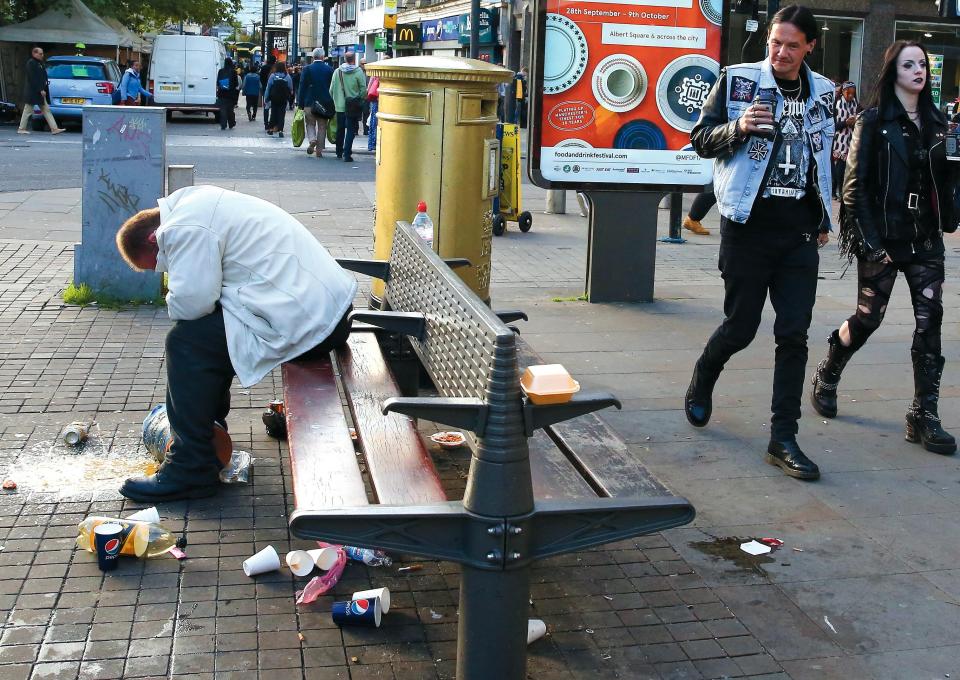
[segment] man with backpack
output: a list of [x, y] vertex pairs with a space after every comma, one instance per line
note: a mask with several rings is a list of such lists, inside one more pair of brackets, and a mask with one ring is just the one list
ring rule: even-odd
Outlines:
[[259, 73], [261, 88], [261, 94], [263, 97], [263, 115], [264, 129], [269, 131], [269, 122], [270, 106], [266, 96], [266, 88], [269, 78], [272, 74], [276, 61], [276, 57], [272, 54], [268, 56], [266, 63], [262, 64]]
[[353, 162], [352, 153], [352, 145], [358, 130], [366, 97], [366, 78], [363, 71], [356, 64], [356, 54], [351, 51], [346, 53], [344, 63], [337, 69], [331, 83], [329, 92], [334, 102], [337, 119], [336, 156], [347, 162]]
[[330, 95], [330, 87], [334, 72], [332, 68], [323, 61], [324, 53], [323, 48], [315, 48], [313, 52], [313, 62], [303, 69], [297, 98], [299, 107], [304, 111], [306, 137], [309, 142], [307, 152], [308, 156], [316, 151], [316, 157], [321, 158], [324, 147], [327, 121], [336, 115], [333, 101]]
[[232, 59], [227, 57], [222, 68], [217, 72], [217, 102], [219, 110], [219, 119], [221, 130], [232, 129], [236, 126], [236, 121], [234, 109], [239, 97], [239, 82]]
[[277, 132], [279, 137], [282, 138], [286, 111], [289, 99], [293, 91], [292, 81], [288, 73], [284, 62], [278, 61], [274, 67], [274, 71], [268, 79], [264, 96], [265, 104], [265, 111], [269, 101], [270, 113], [270, 123], [266, 134], [271, 135]]

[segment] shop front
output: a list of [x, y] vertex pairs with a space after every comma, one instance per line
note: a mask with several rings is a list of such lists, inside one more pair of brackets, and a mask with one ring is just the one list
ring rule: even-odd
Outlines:
[[420, 23], [422, 35], [422, 48], [424, 54], [443, 56], [466, 56], [469, 52], [469, 48], [464, 49], [460, 41], [461, 32], [466, 23], [466, 15], [461, 15], [444, 18], [427, 20]]
[[422, 33], [420, 24], [398, 24], [394, 32], [394, 45], [395, 53], [399, 56], [413, 56], [421, 53]]
[[[497, 64], [502, 63], [502, 50], [498, 44], [499, 13], [494, 10], [486, 8], [481, 8], [479, 26], [479, 60]], [[460, 42], [466, 49], [469, 55], [470, 37], [470, 15], [464, 15], [464, 23], [461, 28]]]

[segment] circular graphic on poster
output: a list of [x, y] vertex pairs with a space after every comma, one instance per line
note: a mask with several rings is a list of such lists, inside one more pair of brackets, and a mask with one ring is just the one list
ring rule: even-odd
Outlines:
[[547, 13], [546, 18], [545, 49], [544, 56], [544, 94], [556, 94], [567, 90], [578, 82], [585, 72], [588, 58], [588, 48], [586, 40], [580, 28], [571, 20], [559, 14]]
[[618, 149], [659, 150], [666, 149], [666, 139], [664, 134], [657, 125], [650, 121], [644, 120], [635, 120], [627, 123], [618, 130], [614, 139], [613, 148]]
[[718, 26], [722, 25], [722, 0], [699, 0], [699, 4], [704, 17], [713, 24]]
[[559, 142], [554, 146], [557, 148], [574, 148], [593, 149], [594, 147], [584, 140], [576, 138], [569, 138]]
[[595, 107], [587, 102], [576, 100], [562, 102], [553, 107], [547, 114], [546, 119], [550, 126], [561, 131], [576, 131], [586, 128], [595, 121]]
[[664, 69], [657, 83], [656, 96], [657, 105], [663, 118], [669, 125], [683, 132], [690, 132], [696, 124], [708, 95], [719, 77], [719, 64], [714, 60], [701, 55], [685, 55], [674, 60]]
[[628, 54], [613, 54], [602, 59], [594, 70], [591, 78], [593, 93], [600, 105], [612, 112], [625, 112], [633, 109], [642, 101], [647, 91], [648, 79], [644, 68], [638, 60]]

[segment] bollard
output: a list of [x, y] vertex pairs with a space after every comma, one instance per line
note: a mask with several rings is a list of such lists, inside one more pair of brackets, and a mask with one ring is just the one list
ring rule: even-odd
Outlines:
[[195, 165], [169, 165], [167, 168], [167, 196], [182, 188], [194, 186], [195, 174]]
[[548, 190], [545, 210], [545, 214], [566, 214], [566, 191], [562, 190]]
[[670, 215], [669, 218], [669, 236], [661, 238], [658, 241], [666, 243], [682, 244], [687, 241], [681, 236], [682, 208], [682, 193], [672, 193], [665, 198], [669, 200]]

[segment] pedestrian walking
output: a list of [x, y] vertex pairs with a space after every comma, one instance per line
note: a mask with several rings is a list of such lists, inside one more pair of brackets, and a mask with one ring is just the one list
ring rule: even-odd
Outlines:
[[377, 135], [377, 117], [379, 93], [379, 77], [374, 76], [369, 79], [367, 87], [367, 98], [370, 108], [370, 118], [367, 147], [368, 151], [374, 151], [376, 147]]
[[702, 225], [702, 221], [711, 208], [716, 204], [716, 197], [713, 191], [709, 190], [698, 194], [695, 198], [687, 215], [683, 220], [682, 224], [683, 228], [697, 235], [709, 235], [711, 231]]
[[235, 374], [244, 388], [255, 385], [282, 363], [299, 358], [323, 357], [346, 342], [350, 330], [349, 313], [358, 286], [300, 222], [278, 207], [261, 199], [212, 186], [184, 187], [157, 202], [159, 207], [139, 212], [121, 226], [116, 239], [119, 252], [132, 269], [167, 272], [166, 310], [174, 323], [165, 340], [165, 363], [167, 375], [166, 410], [174, 439], [157, 473], [148, 477], [126, 479], [119, 492], [129, 499], [150, 503], [215, 495], [219, 487], [219, 465], [213, 445], [214, 422], [225, 428], [230, 406], [230, 387]]
[[269, 102], [266, 98], [266, 88], [268, 80], [272, 73], [277, 60], [275, 56], [271, 54], [267, 57], [267, 62], [261, 65], [259, 72], [261, 87], [261, 92], [263, 112], [263, 121], [265, 131], [270, 129], [269, 118], [271, 107]]
[[336, 155], [346, 162], [353, 162], [352, 153], [352, 145], [358, 130], [366, 94], [366, 79], [364, 73], [356, 64], [356, 54], [350, 50], [345, 56], [345, 61], [336, 71], [330, 86], [330, 93], [335, 105], [337, 118]]
[[292, 88], [289, 99], [289, 110], [294, 110], [297, 92], [299, 92], [299, 85], [301, 77], [301, 65], [296, 65], [291, 70], [290, 74], [292, 82]]
[[140, 96], [143, 95], [146, 99], [153, 95], [141, 85], [141, 65], [139, 61], [133, 61], [122, 77], [119, 85], [120, 95], [120, 105], [133, 106], [138, 106], [140, 103]]
[[806, 7], [791, 4], [777, 12], [769, 23], [767, 40], [768, 56], [763, 62], [732, 65], [722, 71], [705, 104], [691, 137], [694, 148], [703, 158], [714, 158], [714, 187], [721, 220], [720, 268], [725, 289], [724, 320], [710, 338], [696, 364], [684, 403], [686, 417], [693, 426], [704, 427], [711, 417], [713, 388], [730, 356], [747, 347], [755, 337], [768, 293], [775, 312], [774, 335], [776, 344], [770, 437], [765, 461], [781, 468], [787, 475], [802, 479], [819, 479], [819, 467], [803, 453], [796, 440], [807, 357], [807, 334], [816, 294], [819, 258], [817, 246], [826, 244], [830, 227], [830, 144], [833, 131], [834, 86], [830, 80], [812, 71], [803, 61], [816, 45], [820, 29], [812, 12]]
[[242, 91], [246, 101], [246, 112], [248, 116], [248, 121], [252, 121], [256, 120], [261, 90], [259, 75], [255, 68], [251, 65], [242, 82]]
[[898, 272], [904, 275], [910, 291], [915, 320], [911, 349], [914, 380], [914, 398], [906, 414], [906, 439], [936, 453], [951, 454], [956, 451], [955, 437], [943, 430], [938, 413], [940, 381], [945, 364], [941, 344], [945, 248], [942, 233], [957, 230], [954, 202], [957, 175], [946, 159], [944, 139], [947, 129], [946, 119], [933, 102], [929, 56], [921, 43], [898, 40], [886, 50], [880, 76], [869, 107], [857, 120], [853, 130], [844, 183], [839, 244], [844, 255], [857, 259], [858, 295], [856, 311], [828, 338], [828, 352], [813, 376], [812, 404], [826, 418], [837, 414], [837, 387], [846, 364], [882, 323]]
[[264, 97], [265, 107], [269, 101], [270, 111], [270, 123], [267, 133], [271, 135], [277, 133], [282, 139], [285, 120], [285, 115], [290, 95], [293, 90], [291, 77], [287, 72], [286, 62], [276, 61], [274, 71], [268, 79]]
[[43, 61], [44, 53], [42, 47], [34, 47], [31, 51], [31, 57], [26, 63], [25, 67], [23, 95], [24, 101], [23, 110], [18, 130], [19, 134], [31, 134], [27, 128], [35, 106], [39, 107], [51, 133], [55, 135], [66, 131], [57, 125], [48, 104], [49, 96], [49, 86], [46, 69]]
[[860, 110], [856, 95], [856, 86], [851, 80], [843, 83], [840, 89], [841, 94], [836, 103], [834, 119], [836, 130], [832, 148], [833, 172], [832, 195], [834, 199], [840, 199], [841, 195], [847, 157], [849, 151], [853, 128], [856, 121], [856, 117]]
[[236, 126], [235, 108], [239, 97], [239, 82], [231, 57], [226, 57], [222, 68], [217, 72], [217, 102], [219, 110], [219, 119], [221, 130], [232, 129]]
[[[363, 133], [364, 136], [369, 136], [370, 132], [370, 126], [368, 122], [372, 113], [369, 97], [366, 97], [363, 103], [362, 120], [361, 118]], [[360, 58], [359, 63], [360, 67], [366, 77], [367, 73], [366, 70], [367, 60], [364, 58]], [[368, 79], [368, 91], [369, 89], [369, 76]]]
[[336, 115], [334, 103], [330, 95], [330, 87], [334, 71], [323, 59], [324, 53], [323, 48], [315, 48], [312, 54], [314, 61], [303, 69], [297, 97], [300, 106], [304, 111], [305, 132], [308, 143], [307, 154], [316, 153], [316, 158], [321, 158], [326, 139], [326, 129], [328, 121]]

